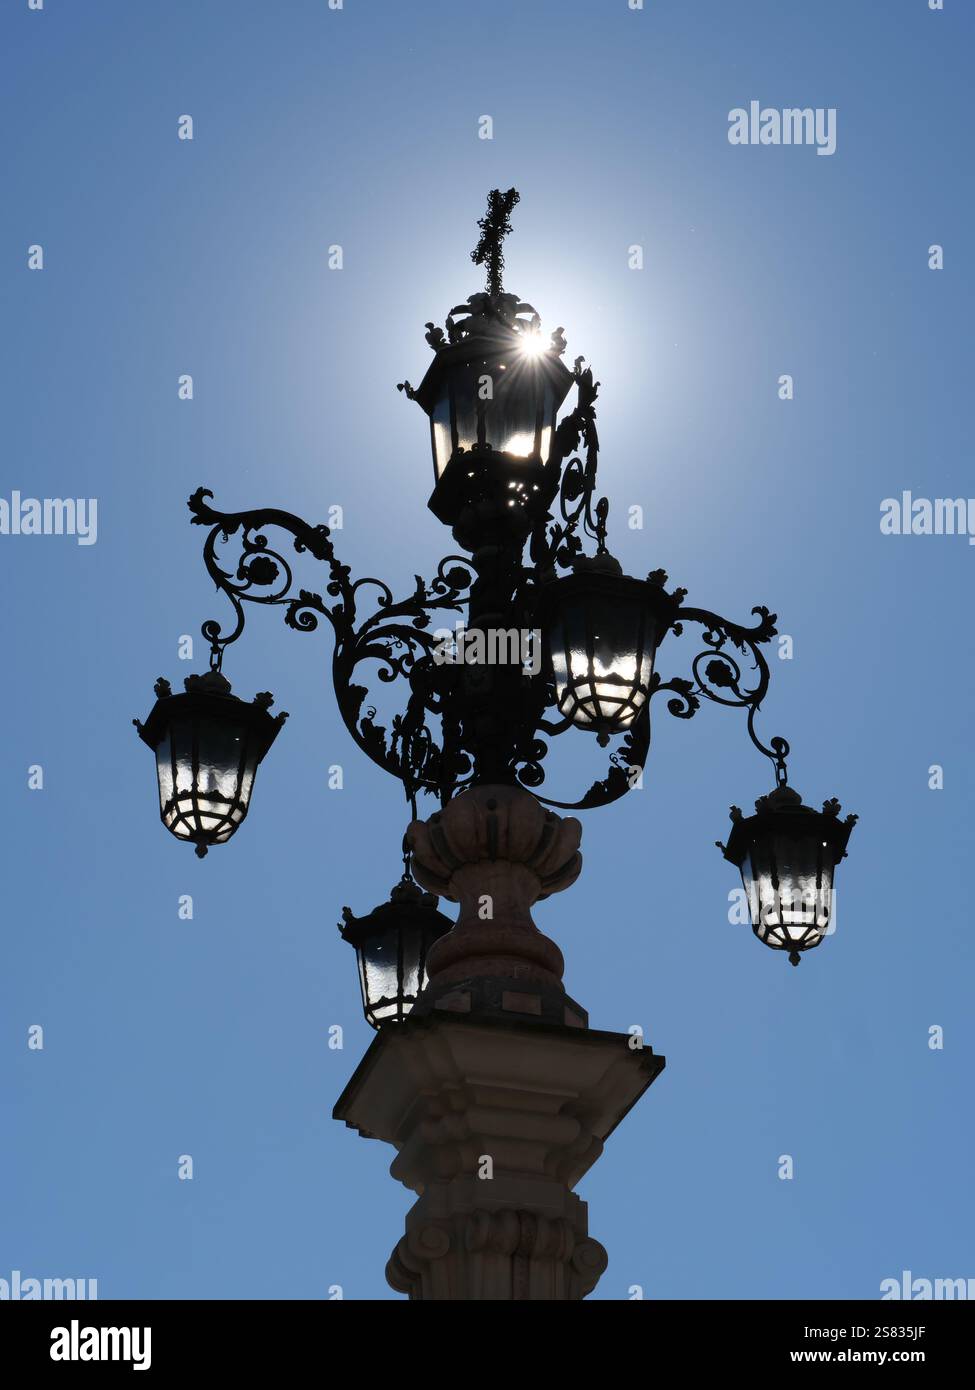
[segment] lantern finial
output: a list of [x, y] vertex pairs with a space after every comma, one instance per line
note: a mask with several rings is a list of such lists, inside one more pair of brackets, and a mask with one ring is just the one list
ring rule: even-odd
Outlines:
[[482, 234], [471, 256], [472, 261], [478, 265], [487, 265], [486, 291], [493, 300], [502, 295], [502, 272], [504, 264], [503, 239], [511, 230], [510, 214], [520, 200], [520, 195], [516, 189], [511, 188], [503, 193], [498, 189], [491, 190], [488, 196], [488, 207], [486, 215], [477, 222]]

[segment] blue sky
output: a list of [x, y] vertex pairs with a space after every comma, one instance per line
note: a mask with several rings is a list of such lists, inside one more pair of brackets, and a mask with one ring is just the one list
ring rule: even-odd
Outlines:
[[[967, 73], [975, 16], [961, 0], [796, 3], [656, 0], [495, 0], [495, 4], [218, 0], [5, 2], [0, 20], [5, 181], [0, 225], [4, 406], [2, 495], [97, 497], [98, 541], [0, 535], [5, 733], [0, 749], [6, 899], [0, 993], [3, 1124], [0, 1272], [97, 1278], [100, 1297], [257, 1298], [392, 1298], [382, 1273], [412, 1197], [387, 1176], [392, 1152], [333, 1123], [329, 1112], [367, 1044], [351, 953], [334, 930], [343, 903], [362, 913], [388, 894], [407, 816], [398, 785], [359, 755], [340, 724], [329, 685], [330, 636], [290, 633], [277, 613], [256, 611], [224, 669], [242, 694], [270, 688], [291, 717], [258, 777], [251, 815], [235, 841], [200, 863], [158, 825], [152, 760], [129, 723], [150, 709], [153, 679], [203, 668], [177, 659], [178, 638], [224, 610], [206, 578], [184, 499], [205, 482], [225, 509], [279, 505], [317, 522], [342, 506], [341, 558], [405, 591], [456, 546], [425, 506], [433, 478], [424, 417], [393, 388], [426, 368], [423, 325], [481, 286], [468, 257], [489, 187], [520, 188], [506, 280], [595, 365], [611, 545], [630, 573], [664, 567], [693, 603], [744, 618], [760, 602], [778, 612], [795, 654], [775, 667], [761, 728], [792, 740], [791, 780], [812, 804], [834, 794], [861, 817], [839, 876], [838, 930], [796, 970], [727, 918], [734, 873], [716, 851], [732, 801], [747, 807], [772, 784], [736, 713], [708, 706], [686, 723], [658, 708], [644, 789], [584, 820], [584, 876], [535, 915], [567, 954], [566, 984], [601, 1029], [640, 1025], [669, 1065], [579, 1188], [611, 1262], [594, 1298], [808, 1298], [877, 1298], [884, 1277], [972, 1277], [971, 634], [973, 550], [962, 536], [882, 536], [880, 505], [889, 496], [968, 497], [973, 487], [969, 393], [972, 214]], [[754, 100], [770, 107], [835, 107], [837, 149], [730, 146], [727, 113]], [[581, 790], [603, 768], [592, 739], [569, 733], [551, 754], [551, 794]], [[660, 652], [661, 674], [685, 674], [690, 649]], [[44, 246], [44, 271], [27, 270], [28, 246]], [[176, 1179], [179, 1155], [194, 1156], [193, 1182]], [[193, 142], [176, 139], [180, 115], [193, 115]], [[194, 400], [177, 399], [180, 374], [193, 374]], [[644, 530], [626, 528], [628, 507], [644, 507]], [[779, 375], [793, 375], [795, 399], [778, 399]], [[328, 790], [328, 766], [340, 763], [345, 788]], [[927, 268], [933, 243], [944, 245], [944, 270]], [[794, 1157], [795, 1179], [778, 1179], [781, 1154]]]

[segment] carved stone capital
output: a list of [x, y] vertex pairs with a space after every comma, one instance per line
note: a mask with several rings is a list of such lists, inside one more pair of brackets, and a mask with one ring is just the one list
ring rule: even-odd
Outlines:
[[529, 911], [535, 902], [572, 885], [581, 870], [581, 825], [575, 818], [561, 818], [546, 810], [530, 792], [517, 786], [479, 786], [462, 793], [426, 821], [413, 821], [407, 831], [416, 880], [430, 891], [461, 904], [457, 926], [433, 946], [427, 961], [428, 976], [437, 986], [482, 977], [496, 977], [559, 988], [565, 963], [557, 945], [537, 930]]
[[387, 1264], [386, 1271], [387, 1282], [396, 1291], [412, 1296], [416, 1287], [423, 1282], [424, 1275], [429, 1279], [429, 1266], [432, 1261], [443, 1258], [450, 1250], [451, 1240], [449, 1232], [439, 1225], [429, 1223], [416, 1225], [403, 1236], [397, 1244]]
[[563, 1217], [553, 1218], [524, 1209], [470, 1210], [440, 1224], [417, 1222], [397, 1244], [386, 1267], [387, 1281], [393, 1289], [417, 1301], [429, 1298], [520, 1301], [530, 1300], [579, 1301], [592, 1291], [609, 1262], [605, 1247], [585, 1233], [585, 1206], [578, 1202], [575, 1223]]

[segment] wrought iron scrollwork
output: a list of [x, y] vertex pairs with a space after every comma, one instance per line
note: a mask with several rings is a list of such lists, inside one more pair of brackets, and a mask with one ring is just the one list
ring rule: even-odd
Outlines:
[[[352, 579], [349, 568], [336, 558], [328, 526], [312, 526], [288, 512], [270, 509], [225, 514], [210, 506], [211, 491], [200, 487], [188, 501], [193, 523], [211, 528], [204, 547], [204, 562], [210, 576], [232, 605], [235, 621], [229, 633], [213, 618], [201, 626], [211, 652], [211, 667], [220, 669], [225, 649], [241, 636], [245, 624], [244, 603], [284, 607], [285, 622], [294, 632], [314, 632], [324, 616], [334, 631], [333, 682], [342, 718], [358, 746], [378, 765], [403, 781], [408, 799], [414, 800], [418, 790], [442, 791], [466, 771], [464, 758], [437, 742], [428, 726], [426, 714], [439, 712], [439, 700], [430, 675], [437, 638], [430, 630], [431, 615], [439, 611], [461, 613], [473, 578], [470, 562], [461, 556], [445, 556], [431, 582], [416, 576], [416, 587], [408, 597], [397, 600], [387, 584], [375, 578]], [[368, 687], [353, 679], [358, 666], [367, 660], [378, 664], [377, 678], [386, 685], [404, 677], [412, 688], [405, 712], [393, 717], [389, 730], [376, 722], [377, 708], [367, 703]], [[296, 591], [293, 564], [280, 547], [271, 546], [265, 533], [273, 527], [290, 535], [295, 553], [307, 554], [329, 566], [325, 595], [301, 588]], [[227, 564], [218, 548], [233, 538], [239, 541], [234, 563]], [[360, 621], [359, 614], [366, 591], [372, 591], [374, 611]]]
[[[225, 649], [240, 638], [244, 628], [246, 602], [283, 607], [285, 623], [295, 632], [312, 633], [327, 618], [335, 636], [332, 677], [341, 716], [356, 744], [379, 766], [399, 779], [413, 805], [420, 790], [437, 795], [444, 803], [473, 780], [473, 763], [462, 745], [462, 721], [458, 706], [461, 670], [434, 659], [439, 640], [430, 625], [436, 612], [464, 614], [475, 578], [473, 563], [460, 554], [444, 557], [430, 582], [416, 575], [414, 591], [398, 600], [384, 581], [370, 577], [355, 579], [335, 555], [330, 530], [274, 508], [224, 514], [209, 503], [213, 493], [201, 487], [188, 499], [193, 523], [210, 528], [203, 550], [207, 572], [230, 603], [235, 621], [228, 632], [216, 618], [202, 624], [214, 669], [220, 670]], [[748, 628], [703, 609], [681, 607], [671, 630], [678, 636], [688, 622], [702, 625], [704, 648], [691, 663], [692, 678], [653, 676], [646, 705], [611, 754], [608, 772], [574, 802], [540, 796], [548, 745], [538, 734], [557, 735], [572, 726], [570, 720], [550, 721], [544, 716], [556, 703], [550, 676], [541, 674], [526, 705], [525, 725], [512, 754], [511, 772], [546, 805], [560, 809], [589, 809], [615, 802], [637, 785], [650, 747], [650, 698], [669, 691], [668, 710], [678, 718], [692, 718], [705, 698], [723, 706], [747, 708], [747, 730], [755, 747], [773, 762], [779, 784], [786, 782], [787, 741], [777, 736], [764, 745], [754, 723], [771, 675], [760, 646], [775, 636], [775, 615], [760, 607], [752, 610], [759, 622]], [[589, 371], [580, 373], [580, 403], [566, 421], [560, 448], [568, 453], [583, 440], [587, 459], [571, 458], [565, 469], [559, 496], [561, 520], [532, 540], [537, 569], [569, 564], [581, 548], [578, 527], [604, 547], [607, 506], [593, 501], [598, 444], [593, 408], [597, 387]], [[403, 680], [409, 689], [404, 710], [384, 725], [358, 672], [364, 662], [372, 662], [377, 680], [385, 686]], [[307, 555], [329, 567], [324, 594], [296, 586], [295, 563], [284, 543], [270, 544], [268, 531], [288, 534], [295, 556]], [[648, 579], [663, 586], [667, 576], [656, 570]], [[233, 538], [238, 543], [231, 559], [223, 553]], [[368, 615], [361, 617], [366, 594], [370, 599]], [[673, 597], [681, 604], [685, 591], [677, 589]], [[740, 658], [751, 658], [751, 676]]]
[[620, 799], [640, 784], [650, 744], [649, 702], [610, 755], [610, 765], [606, 776], [593, 782], [585, 794], [578, 800], [571, 802], [559, 801], [541, 796], [537, 797], [544, 805], [561, 810], [588, 810], [611, 804]]
[[[583, 368], [583, 357], [574, 362], [574, 374], [577, 390], [577, 405], [556, 428], [552, 452], [547, 468], [551, 478], [551, 496], [557, 497], [560, 517], [556, 522], [550, 515], [532, 533], [530, 555], [535, 565], [544, 569], [569, 568], [582, 551], [583, 542], [578, 530], [596, 542], [598, 553], [605, 553], [609, 504], [605, 496], [594, 503], [599, 446], [595, 406], [600, 382], [594, 381], [591, 368]], [[585, 460], [575, 451], [584, 450]]]
[[[769, 687], [770, 669], [761, 647], [775, 637], [777, 616], [762, 605], [750, 610], [759, 620], [750, 628], [733, 622], [705, 609], [680, 607], [680, 620], [672, 625], [674, 635], [680, 636], [686, 623], [701, 624], [704, 647], [691, 662], [692, 679], [676, 677], [664, 682], [655, 672], [651, 685], [651, 697], [662, 691], [673, 692], [666, 708], [675, 717], [687, 719], [694, 716], [703, 698], [726, 707], [747, 708], [747, 730], [754, 747], [773, 763], [777, 785], [787, 783], [787, 760], [790, 750], [788, 742], [780, 736], [773, 736], [767, 746], [758, 735], [755, 726], [756, 717]], [[731, 649], [742, 657], [751, 659], [751, 675], [743, 669], [743, 664]]]
[[[596, 406], [600, 385], [582, 356], [567, 370], [565, 330], [557, 326], [545, 345], [540, 317], [531, 304], [503, 290], [504, 244], [519, 194], [492, 190], [472, 260], [486, 269], [485, 289], [452, 308], [443, 328], [427, 321], [425, 337], [434, 357], [418, 389], [403, 380], [398, 389], [419, 402], [430, 423], [436, 482], [429, 506], [469, 555], [450, 555], [401, 597], [378, 577], [355, 578], [336, 555], [330, 528], [271, 507], [227, 513], [213, 507], [213, 492], [200, 486], [188, 500], [193, 524], [206, 528], [203, 556], [207, 572], [230, 606], [230, 621], [209, 617], [202, 625], [213, 672], [220, 673], [225, 651], [243, 635], [247, 603], [281, 608], [288, 629], [314, 633], [325, 618], [334, 636], [331, 675], [340, 714], [355, 743], [374, 763], [400, 780], [415, 814], [420, 791], [447, 802], [468, 786], [519, 782], [548, 807], [579, 811], [613, 803], [640, 784], [651, 742], [651, 699], [663, 691], [671, 715], [691, 719], [705, 701], [747, 711], [746, 728], [754, 747], [772, 762], [779, 787], [787, 783], [788, 742], [778, 735], [763, 743], [755, 724], [771, 679], [763, 648], [776, 634], [776, 614], [756, 606], [751, 627], [684, 605], [686, 590], [665, 591], [666, 573], [657, 569], [643, 582], [627, 576], [607, 548], [609, 501], [597, 493], [599, 446]], [[608, 769], [574, 802], [542, 796], [550, 739], [579, 725], [603, 748], [614, 738]], [[667, 633], [680, 636], [689, 623], [702, 627], [701, 647], [686, 673], [664, 680], [655, 668]], [[433, 621], [438, 614], [460, 618], [447, 624], [447, 642]], [[557, 417], [574, 384], [576, 403], [561, 420]], [[319, 582], [306, 578], [312, 561], [325, 567]], [[398, 701], [373, 700], [380, 691], [396, 689]]]

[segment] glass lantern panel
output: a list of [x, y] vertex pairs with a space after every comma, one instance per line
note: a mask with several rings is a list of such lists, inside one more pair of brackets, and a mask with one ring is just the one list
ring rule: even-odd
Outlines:
[[477, 364], [463, 364], [452, 369], [450, 373], [450, 388], [453, 400], [457, 447], [466, 451], [470, 450], [476, 445], [478, 437], [478, 402], [476, 385], [478, 377], [486, 368]]
[[402, 937], [403, 961], [403, 971], [401, 989], [402, 1010], [404, 1014], [409, 1012], [421, 988], [420, 965], [423, 940], [420, 930], [414, 928], [403, 932]]
[[560, 705], [564, 695], [568, 677], [567, 662], [571, 657], [571, 653], [567, 651], [566, 647], [562, 641], [553, 640], [551, 647], [551, 656], [553, 672], [555, 679], [558, 698]]
[[630, 727], [644, 705], [652, 671], [654, 626], [640, 603], [613, 604], [596, 599], [568, 605], [563, 613], [560, 638], [552, 641], [552, 660], [560, 709], [580, 726], [623, 730]]
[[538, 362], [520, 359], [515, 355], [498, 365], [493, 373], [493, 400], [487, 403], [486, 422], [487, 443], [496, 451], [506, 453], [518, 458], [528, 458], [536, 454], [538, 442], [540, 392], [543, 385]]
[[429, 981], [426, 965], [427, 956], [432, 946], [438, 938], [438, 932], [429, 930], [424, 932], [422, 940], [422, 956], [418, 963], [419, 967], [416, 991], [417, 996], [425, 989]]
[[240, 806], [234, 808], [234, 816], [242, 819], [248, 808], [256, 773], [257, 759], [254, 752], [255, 741], [253, 736], [249, 741], [239, 788], [236, 799]]
[[177, 795], [190, 794], [194, 789], [194, 769], [193, 765], [195, 722], [187, 718], [172, 724], [170, 732], [176, 773], [175, 790]]
[[439, 480], [453, 453], [453, 439], [451, 425], [449, 391], [446, 383], [441, 394], [434, 407], [431, 418], [432, 437], [436, 475]]
[[762, 836], [754, 842], [742, 867], [743, 882], [750, 902], [753, 925], [761, 939], [773, 945], [783, 946], [804, 941], [808, 945], [818, 942], [828, 929], [831, 910], [832, 866], [824, 856], [822, 843], [811, 835], [778, 834]]
[[198, 720], [198, 792], [202, 798], [212, 796], [230, 802], [236, 795], [241, 772], [245, 733], [244, 726], [237, 720], [203, 717]]
[[[396, 1011], [400, 990], [398, 955], [399, 951], [398, 932], [394, 931], [385, 931], [371, 937], [359, 948], [364, 986], [364, 1006], [377, 1018], [387, 1017]], [[380, 1005], [381, 1000], [391, 1001], [394, 1007], [390, 1009]]]
[[170, 729], [166, 733], [155, 749], [161, 813], [165, 813], [166, 808], [173, 798], [174, 788], [172, 754], [172, 735]]
[[539, 452], [543, 463], [548, 460], [551, 449], [552, 436], [558, 409], [557, 399], [553, 383], [547, 377], [544, 384], [542, 423]]

